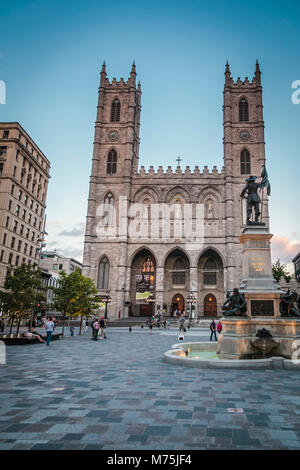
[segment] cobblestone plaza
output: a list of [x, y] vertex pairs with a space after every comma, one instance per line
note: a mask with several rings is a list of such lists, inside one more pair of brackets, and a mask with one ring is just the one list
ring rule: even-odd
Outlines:
[[[212, 370], [177, 367], [163, 362], [163, 353], [177, 342], [178, 330], [154, 330], [152, 335], [145, 329], [134, 327], [132, 333], [126, 328], [108, 329], [108, 340], [90, 341], [90, 332], [80, 336], [52, 342], [49, 348], [42, 344], [6, 347], [7, 365], [1, 365], [0, 402], [0, 449], [100, 449], [134, 450], [151, 449], [169, 450], [195, 449], [300, 449], [300, 399], [299, 395], [300, 375], [297, 371], [273, 370], [256, 371]], [[194, 328], [186, 334], [185, 339], [191, 341], [208, 341], [209, 329]]]

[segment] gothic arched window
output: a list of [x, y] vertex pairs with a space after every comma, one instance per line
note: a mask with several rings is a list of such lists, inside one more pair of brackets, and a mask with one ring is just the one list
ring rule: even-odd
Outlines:
[[252, 173], [251, 172], [251, 165], [250, 154], [248, 150], [247, 149], [243, 149], [240, 155], [240, 159], [241, 173], [243, 175]]
[[204, 264], [203, 273], [203, 281], [204, 285], [208, 286], [212, 286], [217, 284], [217, 264], [214, 257], [211, 255], [209, 255], [206, 260]]
[[109, 277], [109, 263], [108, 259], [105, 255], [100, 261], [99, 265], [98, 278], [98, 283], [97, 285], [98, 289], [108, 289]]
[[107, 159], [107, 174], [112, 175], [112, 174], [116, 174], [117, 170], [117, 153], [113, 148], [109, 153]]
[[185, 264], [183, 260], [179, 256], [175, 261], [173, 265], [172, 274], [172, 284], [175, 285], [185, 285]]
[[246, 98], [241, 98], [240, 102], [239, 103], [239, 121], [242, 122], [249, 121], [249, 107], [248, 102]]
[[117, 99], [116, 99], [112, 102], [111, 109], [111, 117], [110, 121], [113, 122], [119, 122], [120, 120], [120, 116], [121, 104], [119, 100]]

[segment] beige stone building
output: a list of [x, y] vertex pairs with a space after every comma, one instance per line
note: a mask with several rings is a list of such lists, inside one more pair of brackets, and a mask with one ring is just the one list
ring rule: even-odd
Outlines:
[[[195, 316], [219, 316], [226, 292], [241, 284], [241, 247], [238, 240], [245, 222], [240, 194], [245, 184], [245, 179], [251, 174], [260, 176], [265, 160], [265, 150], [261, 74], [257, 62], [253, 79], [234, 81], [226, 63], [225, 76], [223, 117], [224, 137], [224, 166], [219, 170], [214, 166], [212, 170], [186, 167], [185, 171], [180, 166], [145, 170], [139, 163], [141, 96], [141, 86], [136, 84], [136, 72], [134, 63], [128, 81], [107, 78], [105, 64], [101, 71], [87, 217], [83, 266], [83, 273], [95, 280], [101, 295], [109, 292], [112, 301], [109, 307], [109, 318], [115, 318], [120, 308], [124, 317], [131, 315], [144, 316], [152, 313], [153, 303], [147, 301], [151, 293], [156, 308], [165, 308], [169, 315], [176, 309], [194, 311]], [[261, 219], [268, 225], [268, 201], [265, 195]], [[189, 302], [191, 294], [195, 300], [194, 305]], [[169, 232], [165, 228], [165, 221], [169, 227]]]
[[3, 287], [7, 272], [14, 267], [24, 263], [38, 263], [39, 259], [40, 240], [44, 221], [50, 166], [50, 162], [20, 124], [16, 122], [10, 123], [0, 123], [0, 287]]

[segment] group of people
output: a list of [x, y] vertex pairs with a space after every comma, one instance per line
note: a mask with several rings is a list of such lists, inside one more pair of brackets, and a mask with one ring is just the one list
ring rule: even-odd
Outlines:
[[[104, 317], [101, 317], [99, 321], [96, 317], [91, 323], [92, 332], [92, 336], [91, 339], [97, 341], [98, 339], [98, 334], [100, 339], [107, 339], [107, 337], [105, 331], [106, 323]], [[100, 336], [99, 334], [100, 331]]]
[[211, 332], [210, 339], [211, 342], [214, 335], [215, 341], [217, 341], [217, 337], [216, 332], [218, 332], [218, 334], [221, 334], [222, 330], [222, 325], [220, 320], [219, 319], [217, 326], [214, 320], [213, 319], [210, 325], [210, 330]]
[[147, 324], [149, 328], [149, 333], [152, 333], [153, 326], [157, 326], [159, 329], [162, 325], [163, 328], [170, 328], [170, 321], [165, 319], [162, 312], [159, 308], [156, 313], [148, 320]]
[[22, 332], [22, 337], [27, 338], [30, 340], [34, 340], [36, 339], [41, 343], [45, 343], [49, 346], [50, 344], [52, 335], [55, 328], [55, 324], [51, 316], [50, 316], [46, 318], [45, 318], [43, 322], [44, 325], [46, 330], [46, 340], [43, 339], [40, 333], [35, 330], [34, 327], [30, 327], [27, 331]]

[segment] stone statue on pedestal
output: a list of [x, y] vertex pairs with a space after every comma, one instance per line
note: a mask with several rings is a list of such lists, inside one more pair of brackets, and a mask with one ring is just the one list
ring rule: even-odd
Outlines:
[[251, 221], [252, 209], [254, 206], [255, 218], [255, 224], [259, 224], [259, 217], [261, 214], [259, 206], [261, 202], [260, 196], [256, 193], [260, 187], [260, 184], [255, 182], [258, 177], [252, 175], [245, 180], [247, 184], [244, 187], [240, 196], [242, 199], [247, 191], [247, 225], [254, 224]]
[[[264, 165], [261, 175], [262, 179], [260, 183], [255, 183], [257, 177], [252, 175], [245, 179], [246, 183], [247, 183], [243, 189], [240, 196], [241, 198], [245, 197], [245, 193], [247, 192], [247, 225], [263, 225], [265, 224], [259, 221], [259, 216], [261, 215], [260, 204], [262, 204], [260, 197], [257, 192], [259, 188], [262, 191], [265, 186], [267, 189], [267, 195], [270, 195], [271, 191], [270, 182], [269, 184], [268, 175]], [[254, 206], [255, 219], [254, 223], [251, 221], [252, 209]]]
[[298, 298], [296, 290], [291, 293], [289, 289], [286, 292], [280, 295], [281, 302], [280, 305], [280, 313], [282, 317], [289, 317], [300, 316], [300, 311], [299, 313], [298, 306], [297, 302]]
[[245, 299], [244, 294], [239, 293], [239, 289], [235, 288], [234, 287], [233, 294], [229, 296], [227, 293], [227, 299], [223, 305], [222, 310], [224, 316], [246, 316], [247, 308], [247, 303]]

